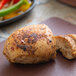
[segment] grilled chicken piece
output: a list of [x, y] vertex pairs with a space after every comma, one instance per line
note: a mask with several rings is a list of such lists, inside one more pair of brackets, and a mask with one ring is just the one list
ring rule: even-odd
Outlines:
[[63, 55], [64, 57], [68, 59], [72, 59], [76, 58], [76, 35], [74, 34], [70, 34], [66, 35], [62, 35], [53, 37], [56, 39], [56, 49], [59, 50], [60, 50], [60, 51]]
[[34, 25], [26, 26], [18, 30], [10, 35], [8, 39], [7, 39], [5, 44], [3, 53], [7, 58], [10, 62], [15, 63], [29, 64], [33, 64], [42, 62], [42, 63], [51, 60], [49, 59], [54, 59], [56, 56], [55, 42], [53, 36], [52, 31], [44, 24], [40, 24], [38, 25]]

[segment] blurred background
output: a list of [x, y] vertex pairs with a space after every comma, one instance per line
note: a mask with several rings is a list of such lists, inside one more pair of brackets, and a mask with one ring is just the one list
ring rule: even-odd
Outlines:
[[[24, 17], [20, 20], [10, 24], [3, 26], [0, 27], [0, 42], [6, 39], [6, 37], [7, 39], [9, 35], [16, 30], [27, 25], [36, 24], [40, 23], [40, 22], [45, 20], [51, 17], [51, 18], [54, 17], [58, 17], [67, 21], [73, 24], [76, 24], [76, 5], [75, 7], [76, 3], [76, 0], [71, 0], [69, 1], [71, 2], [66, 2], [64, 1], [68, 1], [70, 0], [36, 0], [36, 4], [34, 8], [29, 15], [30, 16], [26, 16]], [[68, 5], [64, 3], [66, 3], [70, 4]], [[73, 5], [74, 2], [74, 7]]]

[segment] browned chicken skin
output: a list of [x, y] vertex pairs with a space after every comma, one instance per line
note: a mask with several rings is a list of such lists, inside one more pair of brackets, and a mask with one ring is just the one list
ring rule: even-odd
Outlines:
[[54, 59], [56, 56], [56, 52], [54, 44], [55, 46], [55, 42], [53, 38], [52, 38], [53, 36], [52, 31], [44, 24], [40, 24], [38, 25], [34, 25], [26, 26], [18, 30], [12, 34], [10, 35], [5, 44], [3, 54], [4, 52], [4, 54], [10, 62], [15, 63], [29, 64], [43, 62], [49, 61], [50, 59]]

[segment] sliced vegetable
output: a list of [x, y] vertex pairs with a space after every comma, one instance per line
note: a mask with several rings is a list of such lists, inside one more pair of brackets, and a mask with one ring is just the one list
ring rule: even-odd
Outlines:
[[5, 16], [4, 15], [4, 20], [7, 19], [9, 19], [19, 15], [25, 11], [30, 8], [31, 4], [31, 3], [27, 4], [26, 5], [24, 4], [17, 10], [16, 11]]
[[14, 11], [15, 11], [20, 8], [21, 5], [24, 4], [24, 0], [20, 0], [18, 3], [8, 8], [1, 10], [0, 11], [0, 17], [2, 17]]
[[12, 17], [18, 16], [18, 13], [14, 12], [12, 13], [11, 13], [8, 15], [4, 16], [4, 20], [7, 19], [14, 18]]
[[14, 3], [15, 4], [19, 2], [21, 0], [14, 0], [13, 4]]
[[29, 7], [30, 9], [31, 4], [30, 2], [30, 4], [22, 5], [19, 9], [19, 11], [23, 11], [23, 12], [27, 10]]
[[2, 0], [0, 4], [0, 9], [2, 9], [5, 4], [11, 0]]
[[24, 0], [24, 4], [29, 4], [28, 0]]

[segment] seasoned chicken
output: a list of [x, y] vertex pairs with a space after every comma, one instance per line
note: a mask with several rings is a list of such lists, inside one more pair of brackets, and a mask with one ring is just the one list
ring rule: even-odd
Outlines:
[[56, 39], [56, 49], [59, 50], [60, 50], [60, 51], [63, 55], [64, 57], [68, 59], [72, 59], [76, 58], [76, 35], [74, 34], [70, 34], [66, 35], [62, 35], [53, 37]]
[[30, 64], [38, 63], [43, 62], [49, 61], [50, 59], [54, 59], [56, 57], [55, 42], [55, 41], [53, 37], [52, 31], [44, 24], [40, 24], [38, 25], [34, 25], [26, 26], [18, 30], [10, 35], [6, 41], [4, 48], [3, 54], [5, 55], [10, 62], [15, 63]]

